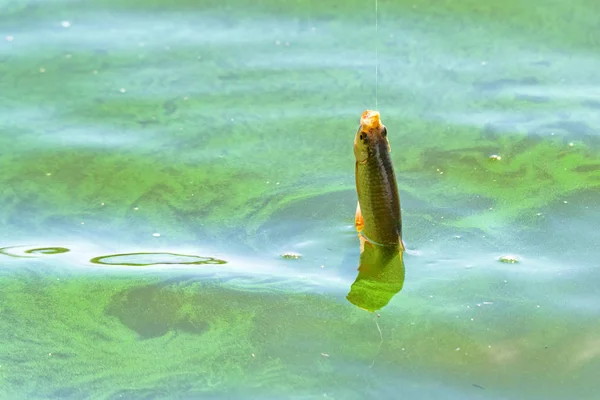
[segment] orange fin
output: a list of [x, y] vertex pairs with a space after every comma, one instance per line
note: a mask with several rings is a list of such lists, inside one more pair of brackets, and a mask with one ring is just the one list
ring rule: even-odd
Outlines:
[[364, 226], [364, 219], [361, 212], [360, 205], [361, 204], [357, 203], [357, 207], [355, 217], [355, 224], [357, 232], [361, 232], [363, 230]]

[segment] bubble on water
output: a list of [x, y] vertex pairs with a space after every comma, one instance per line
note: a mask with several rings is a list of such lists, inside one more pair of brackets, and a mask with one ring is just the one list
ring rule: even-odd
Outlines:
[[65, 20], [66, 21], [62, 21], [61, 23], [62, 27], [67, 28], [68, 28], [72, 25], [71, 24], [70, 22]]
[[125, 88], [121, 88], [119, 91], [122, 93], [125, 93], [126, 91], [126, 89]]
[[494, 161], [500, 161], [502, 157], [500, 155], [494, 154], [489, 156], [489, 160]]
[[505, 255], [498, 258], [499, 262], [514, 264], [519, 262], [519, 258], [517, 256], [511, 255]]
[[160, 233], [153, 233], [152, 236], [156, 237], [160, 237], [161, 236]]
[[6, 41], [11, 42], [14, 40], [14, 36], [10, 35], [7, 35], [5, 38]]
[[281, 257], [285, 259], [299, 259], [302, 257], [301, 254], [293, 252], [287, 252], [281, 255]]

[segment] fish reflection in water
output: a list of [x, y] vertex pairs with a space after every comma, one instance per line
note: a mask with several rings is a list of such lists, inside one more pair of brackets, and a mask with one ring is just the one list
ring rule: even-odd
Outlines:
[[377, 245], [367, 241], [362, 235], [359, 235], [361, 248], [360, 261], [357, 278], [352, 285], [347, 297], [350, 302], [358, 307], [366, 310], [372, 312], [379, 310], [387, 305], [394, 295], [396, 295], [402, 289], [405, 276], [405, 269], [403, 257], [403, 250], [401, 245], [393, 245], [387, 246]]

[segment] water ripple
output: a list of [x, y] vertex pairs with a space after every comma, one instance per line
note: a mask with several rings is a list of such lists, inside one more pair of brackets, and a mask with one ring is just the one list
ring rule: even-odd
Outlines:
[[[46, 247], [32, 248], [24, 250], [18, 250], [26, 246], [19, 245], [21, 246], [11, 246], [0, 248], [0, 254], [12, 257], [19, 258], [33, 258], [39, 255], [49, 255], [60, 254], [65, 253], [70, 251], [70, 249], [62, 247]], [[17, 249], [18, 253], [13, 252]]]
[[193, 265], [216, 264], [226, 264], [226, 261], [210, 257], [206, 257], [165, 252], [161, 253], [142, 252], [136, 253], [127, 253], [101, 256], [91, 259], [90, 262], [96, 264], [116, 266], [140, 266], [163, 265]]

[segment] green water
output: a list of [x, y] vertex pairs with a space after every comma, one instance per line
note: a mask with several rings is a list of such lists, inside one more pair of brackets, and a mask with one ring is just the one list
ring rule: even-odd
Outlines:
[[[184, 0], [0, 1], [0, 398], [293, 398], [596, 399], [600, 372], [600, 276], [597, 269], [600, 173], [600, 14], [595, 0], [380, 1], [377, 32], [374, 1], [188, 1]], [[358, 274], [359, 244], [353, 225], [356, 200], [352, 143], [361, 112], [375, 107], [375, 42], [379, 53], [377, 106], [388, 129], [402, 202], [406, 274], [403, 288], [377, 315], [355, 307], [345, 298]], [[517, 256], [518, 263], [498, 261], [503, 256]], [[281, 257], [290, 252], [302, 254], [299, 259]]]

